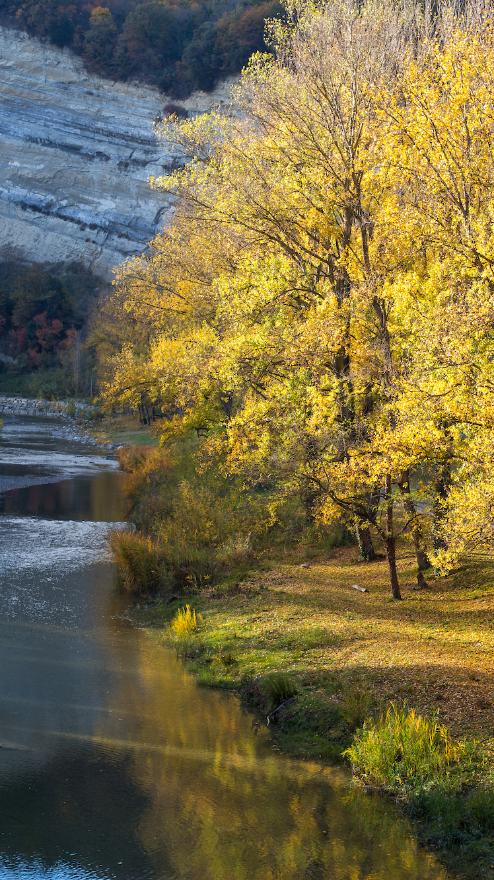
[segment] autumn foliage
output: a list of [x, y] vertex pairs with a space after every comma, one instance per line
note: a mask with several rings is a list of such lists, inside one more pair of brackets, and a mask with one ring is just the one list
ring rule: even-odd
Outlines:
[[85, 324], [98, 295], [104, 288], [103, 282], [86, 268], [78, 263], [42, 264], [30, 265], [14, 260], [0, 262], [0, 378], [12, 378], [42, 371], [58, 371], [67, 374], [61, 392], [74, 393], [85, 391], [82, 375], [74, 376], [81, 373], [82, 359], [81, 350]]
[[175, 97], [184, 98], [194, 89], [210, 89], [222, 78], [240, 71], [253, 52], [267, 49], [264, 40], [264, 24], [266, 19], [280, 14], [281, 7], [277, 0], [239, 0], [226, 4], [217, 0], [115, 0], [74, 0], [0, 0], [0, 14], [3, 19], [61, 47], [69, 47], [81, 56], [90, 70], [104, 76], [125, 80], [136, 79], [152, 83]]
[[274, 55], [255, 55], [234, 94], [235, 112], [172, 123], [162, 133], [179, 141], [192, 160], [185, 168], [153, 183], [178, 197], [174, 224], [154, 239], [149, 252], [125, 265], [118, 273], [113, 304], [131, 318], [132, 331], [105, 360], [107, 400], [113, 404], [137, 405], [144, 394], [169, 414], [164, 429], [167, 440], [187, 431], [199, 434], [203, 457], [214, 456], [221, 472], [248, 493], [269, 489], [272, 503], [296, 494], [315, 523], [340, 522], [382, 546], [388, 558], [392, 596], [400, 599], [395, 544], [405, 535], [415, 547], [419, 587], [435, 572], [447, 572], [466, 553], [492, 552], [494, 483], [493, 477], [494, 163], [493, 151], [494, 28], [481, 11], [465, 8], [461, 16], [444, 7], [430, 20], [410, 4], [406, 12], [382, 0], [358, 6], [348, 2], [331, 5], [289, 4], [286, 21], [271, 24], [269, 39]]

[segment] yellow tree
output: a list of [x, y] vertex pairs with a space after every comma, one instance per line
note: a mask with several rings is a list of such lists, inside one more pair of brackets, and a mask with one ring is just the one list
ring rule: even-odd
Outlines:
[[[159, 185], [175, 188], [194, 218], [194, 212], [207, 213], [210, 222], [243, 231], [251, 248], [233, 277], [222, 283], [238, 330], [227, 335], [238, 339], [239, 315], [242, 320], [243, 353], [240, 372], [256, 399], [265, 398], [279, 380], [287, 390], [301, 368], [306, 386], [321, 369], [308, 347], [297, 355], [293, 342], [288, 347], [279, 328], [293, 336], [297, 325], [306, 321], [316, 304], [326, 305], [323, 382], [334, 405], [330, 408], [336, 421], [317, 436], [311, 427], [311, 402], [299, 409], [292, 438], [300, 453], [293, 460], [305, 459], [305, 468], [296, 472], [311, 489], [307, 496], [320, 497], [323, 485], [313, 472], [330, 431], [334, 436], [330, 454], [344, 460], [355, 437], [364, 434], [357, 424], [359, 414], [379, 396], [368, 380], [357, 390], [350, 358], [351, 309], [370, 315], [374, 361], [378, 336], [380, 376], [389, 383], [392, 369], [385, 303], [376, 292], [390, 268], [383, 254], [377, 264], [371, 242], [376, 224], [374, 216], [383, 196], [382, 181], [374, 172], [376, 131], [371, 85], [391, 80], [400, 62], [411, 25], [380, 5], [372, 4], [360, 14], [348, 4], [320, 12], [298, 6], [288, 26], [275, 26], [276, 59], [256, 58], [236, 95], [242, 119], [218, 125], [219, 138], [209, 146], [209, 163], [204, 167], [202, 156], [208, 151], [202, 146], [200, 160]], [[347, 508], [360, 527], [375, 523], [383, 485], [393, 485], [389, 477], [366, 482], [366, 498], [359, 492], [357, 503]], [[200, 134], [212, 135], [201, 120], [199, 133], [193, 122], [181, 126], [178, 135], [184, 147], [193, 155]], [[391, 487], [385, 493], [389, 506], [387, 530], [391, 529], [393, 494]], [[273, 285], [271, 264], [281, 260], [284, 266]], [[399, 594], [394, 559], [392, 563], [394, 591]], [[388, 542], [391, 559], [395, 537], [390, 533]], [[266, 301], [259, 311], [259, 285]]]
[[[379, 533], [386, 549], [393, 595], [400, 598], [395, 545], [401, 531], [412, 532], [422, 584], [430, 510], [451, 501], [448, 523], [456, 509], [448, 480], [461, 478], [449, 465], [474, 448], [472, 408], [472, 375], [484, 376], [484, 430], [488, 430], [489, 358], [486, 331], [490, 305], [481, 316], [477, 302], [488, 281], [489, 198], [485, 196], [489, 122], [475, 126], [482, 103], [488, 105], [488, 86], [474, 94], [479, 82], [469, 72], [469, 35], [455, 34], [442, 45], [424, 40], [417, 56], [417, 15], [404, 18], [389, 6], [373, 3], [358, 9], [345, 2], [336, 8], [290, 7], [287, 23], [273, 26], [274, 57], [255, 58], [235, 94], [237, 113], [166, 126], [192, 160], [186, 168], [155, 184], [174, 192], [180, 201], [173, 227], [153, 242], [151, 253], [124, 267], [116, 287], [127, 312], [144, 329], [135, 341], [130, 338], [113, 359], [107, 397], [126, 400], [145, 389], [177, 414], [168, 431], [185, 422], [214, 430], [214, 444], [221, 443], [225, 472], [242, 474], [247, 487], [269, 479], [282, 494], [297, 488], [313, 515], [327, 521], [335, 516]], [[467, 220], [455, 201], [462, 178], [471, 182]], [[468, 137], [470, 128], [483, 143], [473, 149]], [[463, 353], [452, 360], [454, 346]], [[462, 97], [460, 82], [469, 82]]]
[[[409, 413], [415, 418], [417, 434], [432, 430], [437, 436], [436, 469], [432, 472], [436, 493], [436, 561], [444, 569], [459, 557], [462, 548], [485, 548], [491, 540], [492, 524], [488, 524], [493, 502], [490, 461], [492, 443], [494, 387], [492, 330], [494, 314], [494, 258], [492, 224], [494, 205], [494, 161], [492, 152], [494, 67], [494, 34], [491, 22], [465, 15], [460, 25], [449, 17], [444, 21], [441, 39], [428, 41], [419, 58], [409, 63], [395, 92], [381, 95], [383, 120], [388, 136], [382, 148], [389, 174], [395, 178], [394, 208], [390, 203], [390, 219], [406, 248], [414, 247], [419, 257], [413, 270], [401, 277], [401, 320], [409, 338], [413, 356], [403, 390]], [[412, 316], [407, 312], [410, 299], [418, 305]]]

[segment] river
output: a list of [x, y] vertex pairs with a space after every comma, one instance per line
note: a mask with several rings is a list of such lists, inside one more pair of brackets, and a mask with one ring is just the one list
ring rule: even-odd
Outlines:
[[115, 592], [114, 572], [107, 548], [107, 534], [123, 520], [121, 477], [112, 459], [61, 436], [59, 424], [46, 419], [7, 418], [0, 438], [0, 574], [0, 880], [242, 880], [448, 880], [434, 857], [418, 846], [409, 827], [390, 804], [351, 789], [343, 772], [284, 758], [272, 750], [266, 730], [257, 730], [234, 697], [199, 687], [172, 653], [124, 622]]

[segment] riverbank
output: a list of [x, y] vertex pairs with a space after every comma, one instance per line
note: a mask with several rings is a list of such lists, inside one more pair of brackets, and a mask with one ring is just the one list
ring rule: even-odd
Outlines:
[[118, 618], [122, 603], [114, 596], [113, 567], [109, 562], [106, 535], [123, 519], [122, 479], [114, 466], [93, 468], [97, 455], [52, 436], [52, 420], [8, 419], [0, 437], [0, 471], [30, 474], [35, 481], [41, 465], [49, 471], [57, 461], [62, 482], [10, 495], [0, 521], [0, 710], [1, 853], [12, 880], [53, 876], [155, 880], [249, 880], [370, 877], [398, 880], [451, 880], [436, 859], [422, 848], [392, 805], [348, 790], [348, 775], [317, 763], [292, 761], [272, 752], [266, 730], [256, 730], [237, 700], [217, 690], [200, 688], [172, 652]]
[[122, 446], [151, 446], [158, 445], [158, 438], [152, 427], [138, 424], [135, 415], [101, 415], [96, 407], [89, 403], [79, 400], [50, 400], [0, 394], [0, 416], [47, 417], [57, 419], [61, 424], [60, 431], [64, 429], [67, 439], [73, 439], [105, 449], [114, 450]]
[[93, 435], [98, 442], [112, 445], [116, 448], [123, 446], [159, 446], [159, 435], [152, 425], [143, 425], [139, 423], [135, 414], [130, 415], [120, 414], [107, 414], [98, 421], [94, 423], [91, 429]]
[[[494, 594], [494, 561], [473, 563], [446, 579], [438, 580], [430, 590], [413, 591], [413, 556], [403, 547], [399, 563], [405, 601], [396, 603], [389, 599], [385, 562], [356, 563], [354, 548], [341, 548], [328, 560], [305, 563], [284, 562], [255, 571], [239, 582], [234, 579], [187, 598], [201, 617], [198, 630], [177, 641], [168, 625], [183, 599], [135, 609], [133, 618], [156, 638], [174, 644], [200, 683], [235, 690], [265, 724], [268, 716], [275, 747], [296, 756], [332, 762], [339, 760], [365, 719], [378, 715], [389, 702], [406, 703], [425, 716], [438, 716], [455, 738], [479, 740], [488, 755], [494, 747], [494, 683], [492, 673]], [[436, 815], [415, 816], [421, 839], [438, 849], [450, 869], [462, 862], [461, 877], [494, 877], [494, 838], [490, 811], [486, 819], [492, 830], [486, 833], [484, 816], [477, 830], [461, 827], [462, 817], [442, 816], [439, 804]], [[273, 695], [278, 693], [280, 708], [274, 705]]]
[[29, 487], [47, 485], [66, 480], [67, 474], [98, 473], [102, 470], [114, 472], [118, 469], [113, 447], [99, 442], [89, 433], [89, 423], [80, 417], [71, 417], [56, 405], [42, 406], [47, 402], [41, 401], [39, 409], [30, 410], [28, 404], [36, 402], [15, 398], [22, 404], [17, 408], [11, 403], [0, 417], [0, 444], [2, 456], [0, 471], [0, 495]]
[[95, 410], [90, 405], [81, 401], [69, 400], [47, 400], [16, 396], [0, 395], [0, 415], [25, 416], [29, 417], [46, 416], [65, 420], [77, 417], [87, 417]]
[[[95, 430], [95, 421], [97, 414], [95, 407], [83, 401], [73, 400], [48, 400], [0, 395], [0, 424], [4, 417], [41, 418], [53, 420], [55, 425], [51, 433], [58, 438], [96, 448], [108, 453], [113, 453], [122, 444], [107, 436], [104, 432]], [[5, 477], [0, 484], [0, 492], [5, 490], [21, 486], [18, 481], [14, 486]]]

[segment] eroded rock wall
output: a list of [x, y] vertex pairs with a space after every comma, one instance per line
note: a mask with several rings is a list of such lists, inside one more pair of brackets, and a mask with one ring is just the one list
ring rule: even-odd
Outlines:
[[[18, 254], [37, 261], [81, 260], [99, 274], [110, 275], [112, 267], [130, 255], [141, 251], [156, 230], [165, 222], [171, 208], [166, 196], [150, 189], [147, 178], [161, 173], [181, 160], [175, 150], [157, 143], [153, 128], [154, 120], [162, 112], [166, 99], [154, 88], [111, 82], [88, 74], [79, 60], [67, 51], [55, 49], [16, 31], [0, 28], [0, 255]], [[215, 101], [214, 96], [198, 95], [183, 103], [193, 112], [205, 110]]]

